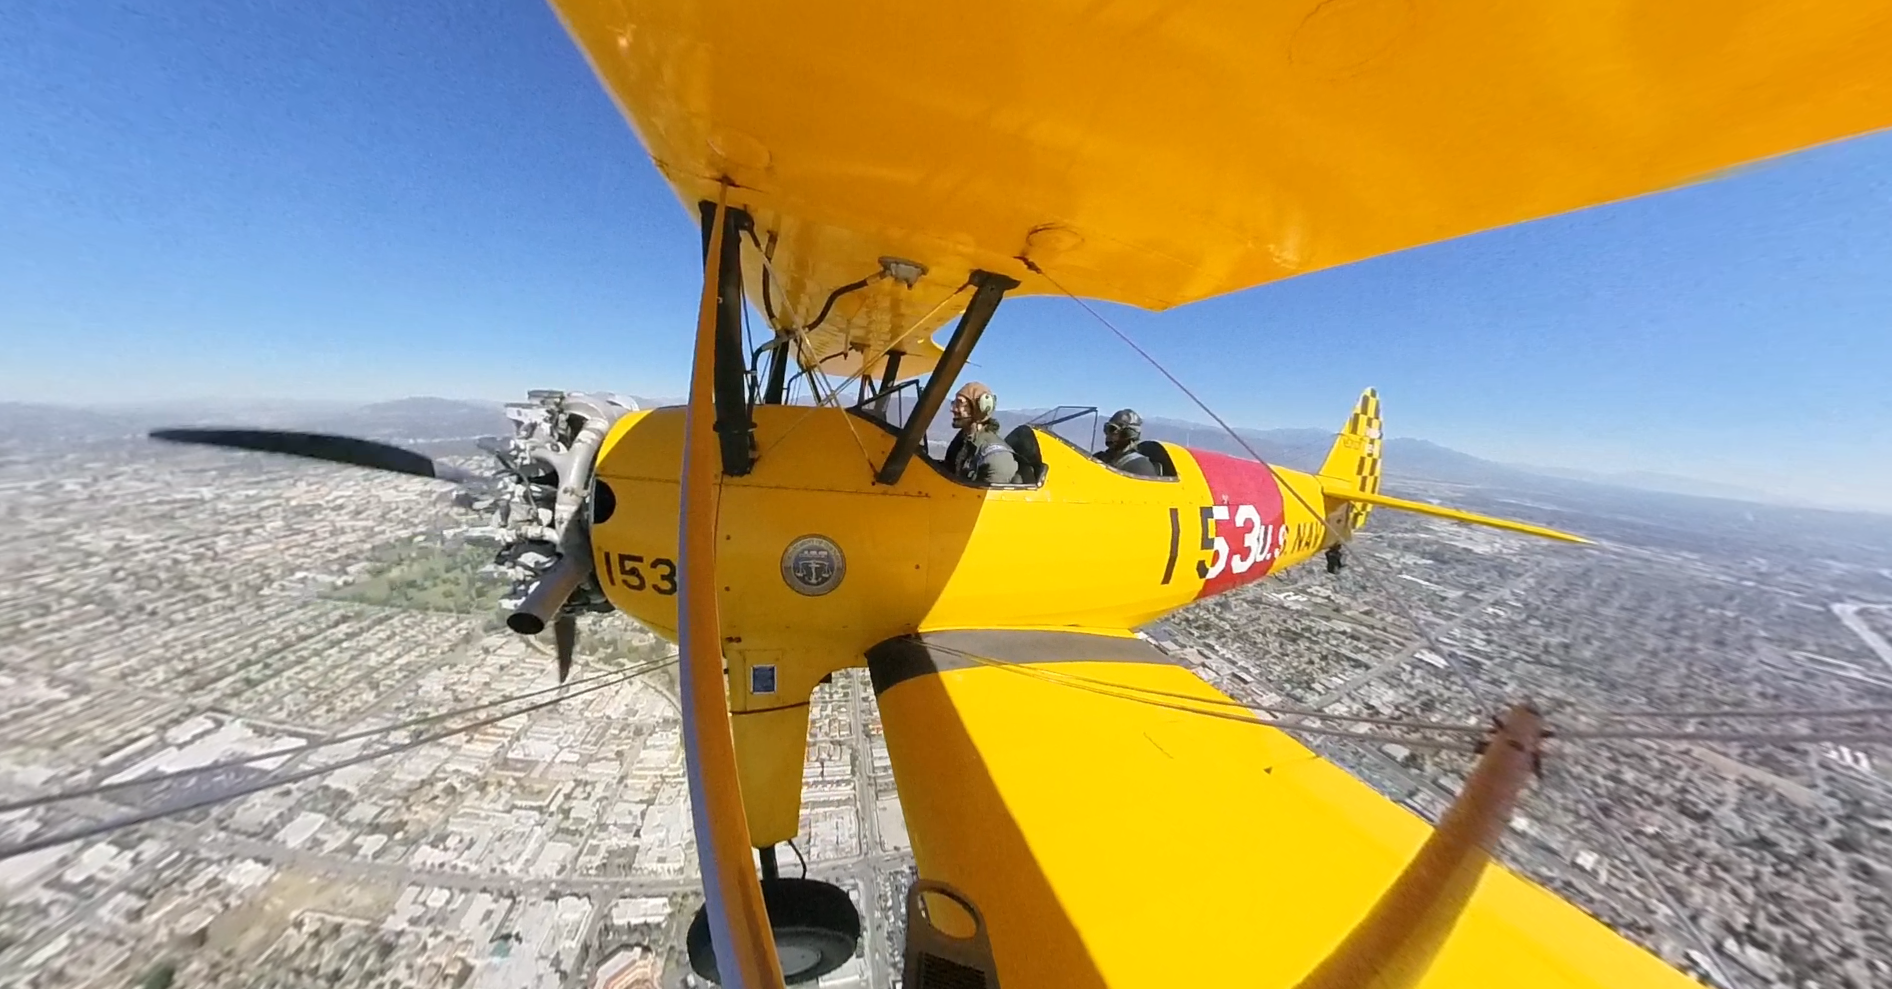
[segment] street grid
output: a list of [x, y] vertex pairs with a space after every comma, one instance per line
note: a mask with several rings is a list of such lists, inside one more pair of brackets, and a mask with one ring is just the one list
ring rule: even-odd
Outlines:
[[[451, 985], [575, 989], [630, 964], [649, 985], [690, 986], [682, 933], [700, 899], [673, 677], [658, 671], [515, 720], [200, 811], [0, 862], [0, 982], [25, 989], [127, 986], [174, 965], [179, 985], [251, 987]], [[547, 648], [498, 628], [493, 615], [380, 607], [335, 593], [364, 579], [363, 550], [403, 542], [450, 551], [467, 522], [428, 481], [216, 452], [107, 443], [0, 458], [0, 568], [0, 800], [232, 758], [525, 693], [553, 683]], [[1339, 576], [1308, 567], [1186, 609], [1144, 630], [1159, 646], [1241, 701], [1481, 725], [1501, 702], [1530, 697], [1558, 724], [1598, 726], [1631, 709], [1857, 706], [1892, 702], [1892, 583], [1883, 566], [1767, 551], [1707, 529], [1649, 539], [1635, 526], [1568, 508], [1560, 522], [1603, 540], [1581, 549], [1378, 511]], [[1736, 987], [1892, 985], [1892, 752], [1870, 746], [1604, 742], [1561, 739], [1508, 832], [1501, 858], [1704, 981]], [[861, 954], [824, 987], [896, 986], [912, 857], [866, 672], [851, 669], [817, 690], [812, 709], [800, 846], [811, 874], [847, 888], [864, 916]], [[0, 815], [0, 842], [18, 841], [371, 750], [385, 742], [371, 738], [296, 757]], [[1470, 767], [1465, 755], [1308, 736], [1308, 745], [1422, 816], [1437, 818]], [[586, 620], [578, 675], [664, 658], [669, 647], [619, 616]], [[1467, 492], [1412, 484], [1401, 494], [1453, 498]], [[1874, 727], [1787, 721], [1781, 728]]]

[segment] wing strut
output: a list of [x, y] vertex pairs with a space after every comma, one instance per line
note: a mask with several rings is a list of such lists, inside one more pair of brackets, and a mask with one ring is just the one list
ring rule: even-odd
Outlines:
[[679, 653], [683, 727], [694, 830], [718, 972], [727, 989], [779, 989], [785, 984], [760, 886], [752, 864], [750, 837], [739, 785], [723, 668], [716, 577], [719, 478], [716, 386], [722, 349], [719, 324], [725, 300], [740, 305], [740, 295], [722, 296], [728, 209], [719, 199], [711, 217], [684, 442], [680, 518]]
[[[748, 475], [753, 464], [753, 422], [747, 399], [746, 367], [742, 325], [743, 296], [739, 229], [751, 223], [746, 212], [706, 200], [699, 202], [702, 223], [707, 278], [714, 284], [714, 327], [715, 333], [713, 387], [715, 410], [714, 430], [719, 434], [723, 474], [731, 476]], [[712, 252], [715, 256], [715, 268], [708, 267]]]
[[943, 402], [946, 392], [953, 384], [1004, 295], [1021, 283], [1011, 277], [975, 269], [969, 279], [976, 291], [963, 313], [943, 354], [938, 360], [918, 398], [915, 407], [876, 478], [877, 483], [885, 485], [897, 484]]
[[1523, 788], [1536, 769], [1545, 732], [1540, 715], [1528, 704], [1517, 704], [1501, 718], [1470, 778], [1431, 836], [1368, 913], [1337, 948], [1300, 982], [1296, 989], [1409, 989], [1424, 976], [1469, 900]]

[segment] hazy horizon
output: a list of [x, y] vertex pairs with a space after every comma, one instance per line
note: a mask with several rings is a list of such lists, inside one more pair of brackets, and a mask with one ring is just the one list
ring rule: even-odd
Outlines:
[[[1802, 499], [1755, 487], [1667, 471], [1599, 470], [1546, 461], [1508, 461], [1425, 437], [1401, 433], [1389, 428], [1387, 440], [1425, 443], [1497, 466], [1533, 472], [1546, 478], [1603, 484], [1647, 492], [1741, 501], [1780, 507], [1892, 515], [1892, 506]], [[256, 398], [205, 395], [160, 399], [83, 402], [18, 402], [0, 397], [0, 407], [11, 404], [72, 409], [115, 414], [158, 413], [167, 409], [185, 410], [228, 409], [238, 417], [245, 410], [275, 409], [284, 412], [338, 412], [406, 402], [438, 402], [500, 405], [524, 399], [524, 391], [507, 398], [416, 394], [366, 400], [334, 397]], [[1310, 423], [1257, 425], [1234, 421], [1236, 429], [1264, 432], [1334, 432], [1333, 427]], [[618, 394], [646, 401], [681, 402], [684, 389], [679, 387], [646, 395], [617, 390]], [[1148, 418], [1183, 423], [1219, 435], [1221, 428], [1205, 420], [1199, 416], [1152, 416]], [[1397, 453], [1389, 450], [1388, 468], [1398, 473]], [[1701, 487], [1696, 491], [1657, 482], [1684, 482]], [[1024, 411], [1020, 406], [1006, 406], [1000, 413]]]

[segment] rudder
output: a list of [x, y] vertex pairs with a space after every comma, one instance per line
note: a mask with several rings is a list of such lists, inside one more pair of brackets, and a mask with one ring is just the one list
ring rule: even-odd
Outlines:
[[[1349, 490], [1375, 494], [1379, 491], [1381, 474], [1382, 424], [1379, 398], [1375, 389], [1369, 387], [1362, 394], [1354, 410], [1336, 440], [1319, 472], [1324, 479], [1338, 482]], [[1346, 522], [1348, 529], [1358, 529], [1365, 521], [1371, 509], [1370, 505], [1355, 502], [1348, 504]]]

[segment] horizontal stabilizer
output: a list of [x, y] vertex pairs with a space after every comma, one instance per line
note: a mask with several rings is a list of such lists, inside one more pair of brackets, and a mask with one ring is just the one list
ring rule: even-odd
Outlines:
[[1575, 535], [1548, 528], [1511, 520], [1503, 519], [1425, 503], [1354, 490], [1349, 485], [1323, 478], [1322, 493], [1331, 502], [1347, 502], [1377, 506], [1476, 524], [1578, 544], [1588, 544], [1592, 541]]

